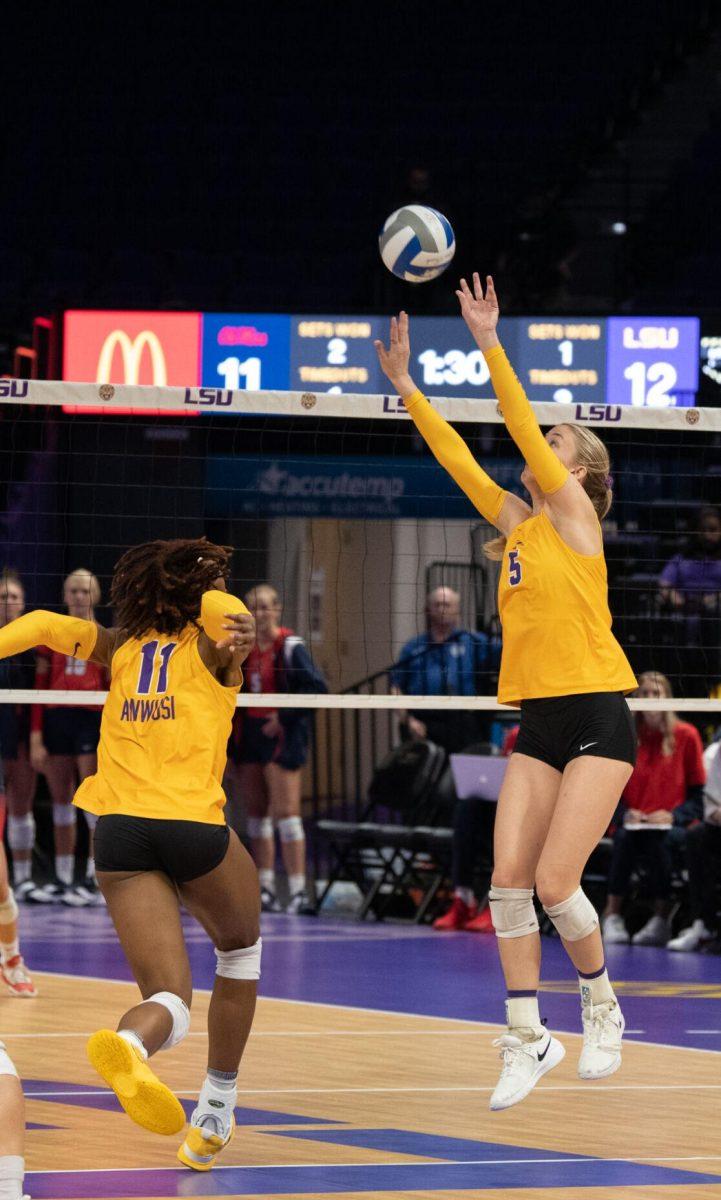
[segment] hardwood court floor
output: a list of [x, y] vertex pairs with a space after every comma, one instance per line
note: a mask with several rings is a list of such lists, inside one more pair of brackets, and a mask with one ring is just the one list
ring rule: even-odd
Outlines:
[[[501, 1028], [467, 1020], [262, 997], [240, 1079], [238, 1133], [222, 1157], [222, 1167], [204, 1176], [182, 1169], [175, 1159], [176, 1139], [158, 1138], [132, 1125], [86, 1062], [83, 1042], [95, 1028], [115, 1024], [118, 1014], [138, 998], [134, 985], [121, 981], [37, 972], [41, 994], [36, 1001], [0, 1000], [0, 1033], [22, 1074], [28, 1099], [27, 1191], [35, 1198], [165, 1197], [169, 1196], [346, 1197], [383, 1200], [409, 1195], [444, 1200], [478, 1195], [485, 1200], [557, 1200], [582, 1195], [583, 1200], [721, 1200], [721, 1141], [718, 1135], [718, 1105], [721, 1098], [721, 1055], [682, 1047], [628, 1041], [621, 1073], [594, 1085], [583, 1084], [574, 1073], [581, 1038], [563, 1033], [568, 1057], [521, 1106], [497, 1115], [486, 1107], [499, 1065], [491, 1042]], [[181, 1046], [155, 1059], [158, 1071], [191, 1110], [205, 1070], [207, 992], [195, 994], [191, 1037]], [[75, 930], [101, 928], [73, 913]], [[287, 955], [289, 970], [298, 969], [295, 951]], [[358, 954], [371, 943], [357, 940]]]

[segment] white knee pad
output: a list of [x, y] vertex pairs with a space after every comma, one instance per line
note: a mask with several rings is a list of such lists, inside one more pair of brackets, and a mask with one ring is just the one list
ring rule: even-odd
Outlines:
[[0, 902], [0, 926], [11, 924], [18, 919], [18, 908], [13, 891], [10, 887], [8, 890], [8, 898], [4, 901]]
[[94, 832], [99, 818], [97, 814], [86, 811], [88, 810], [83, 810], [83, 812], [86, 824], [90, 832]]
[[273, 839], [273, 823], [270, 817], [259, 818], [250, 816], [247, 820], [247, 831], [248, 837], [253, 840]]
[[24, 1195], [25, 1158], [20, 1155], [0, 1155], [0, 1200], [20, 1200]]
[[144, 1003], [152, 1002], [161, 1005], [170, 1013], [173, 1022], [171, 1032], [167, 1039], [160, 1048], [162, 1050], [171, 1048], [180, 1043], [188, 1033], [190, 1025], [190, 1012], [184, 1001], [175, 994], [165, 991], [151, 995]]
[[238, 980], [256, 980], [260, 979], [261, 966], [262, 940], [260, 937], [255, 944], [249, 947], [228, 951], [215, 950], [217, 961], [216, 974], [221, 977]]
[[0, 1042], [0, 1075], [11, 1075], [19, 1078], [17, 1070], [5, 1047], [4, 1043]]
[[579, 940], [589, 935], [599, 924], [598, 913], [580, 886], [570, 897], [556, 905], [544, 908], [545, 913], [553, 923], [560, 936], [565, 940], [571, 942]]
[[16, 851], [28, 851], [34, 849], [36, 829], [33, 813], [29, 812], [21, 816], [8, 815], [8, 839], [11, 850]]
[[304, 840], [304, 829], [301, 817], [297, 816], [292, 816], [281, 819], [277, 823], [277, 827], [281, 843], [288, 843], [300, 841]]
[[539, 927], [533, 902], [533, 889], [515, 888], [499, 888], [492, 885], [489, 894], [491, 913], [496, 936], [500, 938], [515, 938], [538, 932]]
[[71, 804], [59, 804], [53, 803], [52, 808], [54, 826], [59, 827], [68, 827], [76, 824], [76, 808]]

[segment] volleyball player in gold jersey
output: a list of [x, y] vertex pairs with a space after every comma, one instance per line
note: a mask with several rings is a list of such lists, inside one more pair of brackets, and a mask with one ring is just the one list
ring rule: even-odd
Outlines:
[[521, 478], [532, 504], [498, 487], [479, 465], [464, 442], [416, 388], [409, 372], [410, 349], [408, 315], [392, 318], [389, 349], [376, 342], [380, 364], [433, 453], [484, 516], [502, 534], [490, 551], [502, 559], [498, 599], [503, 637], [498, 701], [521, 708], [520, 732], [502, 788], [495, 826], [494, 863], [490, 902], [507, 989], [506, 1014], [508, 1033], [499, 1040], [503, 1068], [489, 1106], [497, 1110], [518, 1103], [566, 1053], [558, 1040], [545, 1032], [538, 1010], [541, 945], [532, 889], [556, 928], [579, 975], [584, 1041], [578, 1069], [582, 1079], [608, 1076], [620, 1067], [623, 1018], [606, 971], [598, 915], [579, 884], [588, 857], [606, 830], [635, 761], [635, 729], [624, 694], [637, 686], [631, 668], [611, 629], [601, 523], [611, 504], [608, 454], [600, 440], [586, 428], [560, 423], [544, 436], [496, 335], [499, 310], [492, 279], [488, 276], [485, 297], [478, 275], [473, 275], [473, 292], [463, 279], [457, 293], [465, 322], [485, 357], [508, 430], [526, 461]]
[[115, 566], [111, 597], [118, 627], [108, 630], [91, 621], [37, 610], [0, 629], [0, 658], [39, 645], [111, 668], [111, 683], [102, 718], [97, 773], [81, 783], [74, 803], [98, 816], [95, 844], [98, 882], [143, 998], [121, 1018], [117, 1031], [101, 1030], [88, 1041], [89, 1060], [115, 1092], [132, 1120], [157, 1133], [180, 1132], [186, 1117], [178, 1099], [152, 1072], [146, 1060], [157, 1051], [177, 1045], [187, 1033], [193, 982], [181, 925], [180, 902], [196, 917], [212, 939], [218, 962], [208, 1018], [208, 1072], [178, 1158], [189, 1167], [206, 1171], [233, 1134], [237, 1071], [253, 1018], [261, 955], [259, 878], [250, 857], [224, 820], [222, 780], [235, 701], [242, 682], [241, 666], [255, 639], [255, 623], [242, 602], [226, 592], [231, 550], [200, 540], [156, 541], [130, 549]]

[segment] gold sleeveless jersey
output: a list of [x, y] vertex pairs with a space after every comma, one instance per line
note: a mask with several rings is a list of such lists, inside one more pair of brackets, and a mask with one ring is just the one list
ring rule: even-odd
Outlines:
[[498, 599], [503, 635], [503, 645], [498, 694], [499, 702], [517, 706], [521, 700], [596, 692], [633, 690], [638, 685], [626, 657], [611, 631], [612, 620], [608, 605], [606, 564], [603, 551], [589, 557], [571, 549], [556, 530], [545, 511], [520, 523], [508, 537], [501, 567]]
[[98, 815], [113, 814], [223, 824], [225, 797], [221, 783], [226, 761], [226, 749], [239, 686], [221, 686], [201, 660], [198, 649], [199, 630], [190, 625], [177, 637], [150, 632], [139, 639], [130, 639], [117, 650], [112, 659], [110, 687], [102, 718], [97, 773], [84, 781], [76, 793], [74, 804]]

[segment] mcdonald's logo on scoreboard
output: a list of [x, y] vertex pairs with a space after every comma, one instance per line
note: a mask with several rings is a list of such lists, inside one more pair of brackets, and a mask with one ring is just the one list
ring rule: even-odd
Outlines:
[[201, 343], [201, 314], [127, 311], [92, 311], [70, 310], [64, 314], [63, 377], [77, 382], [86, 382], [194, 387], [200, 385]]

